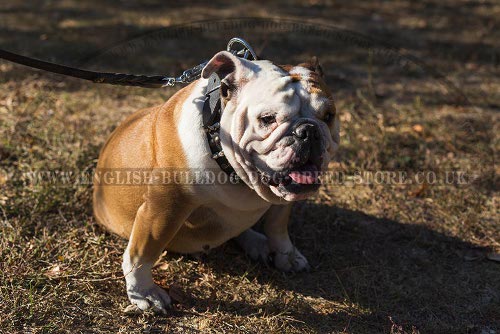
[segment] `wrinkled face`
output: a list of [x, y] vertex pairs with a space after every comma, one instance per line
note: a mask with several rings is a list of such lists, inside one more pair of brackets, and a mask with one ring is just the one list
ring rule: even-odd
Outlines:
[[226, 52], [221, 52], [215, 56], [204, 69], [203, 76], [207, 77], [215, 71], [222, 78], [221, 93], [224, 109], [221, 121], [221, 142], [227, 158], [240, 177], [262, 197], [274, 204], [303, 199], [313, 194], [318, 190], [320, 183], [318, 179], [319, 174], [326, 169], [338, 145], [339, 124], [331, 94], [321, 78], [321, 69], [317, 63], [294, 66], [277, 66], [268, 61], [257, 61], [251, 62], [239, 59]]

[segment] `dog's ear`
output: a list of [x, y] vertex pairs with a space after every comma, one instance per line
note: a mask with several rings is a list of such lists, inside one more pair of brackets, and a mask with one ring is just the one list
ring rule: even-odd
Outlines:
[[202, 78], [209, 78], [214, 72], [218, 75], [221, 81], [221, 94], [222, 98], [227, 99], [229, 98], [234, 88], [238, 86], [238, 78], [243, 76], [241, 72], [247, 67], [247, 61], [235, 56], [227, 51], [221, 51], [214, 56], [205, 66], [202, 71]]
[[235, 71], [240, 62], [240, 59], [227, 51], [221, 51], [214, 56], [205, 66], [202, 71], [202, 77], [206, 79], [210, 77], [215, 71], [221, 80], [227, 76]]
[[308, 62], [302, 63], [298, 65], [306, 68], [312, 71], [317, 73], [321, 78], [324, 78], [324, 74], [323, 69], [319, 62], [318, 58], [315, 56], [313, 56]]

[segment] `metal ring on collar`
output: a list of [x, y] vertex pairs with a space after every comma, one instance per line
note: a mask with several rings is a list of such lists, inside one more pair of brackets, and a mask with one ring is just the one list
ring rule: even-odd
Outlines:
[[[228, 42], [227, 47], [227, 51], [228, 51], [238, 56], [248, 60], [253, 60], [257, 60], [258, 58], [255, 52], [248, 42], [247, 42], [241, 38], [237, 37], [234, 37]], [[234, 45], [239, 45], [238, 44], [244, 47], [240, 49], [236, 49], [232, 46]], [[250, 58], [251, 55], [251, 59]]]

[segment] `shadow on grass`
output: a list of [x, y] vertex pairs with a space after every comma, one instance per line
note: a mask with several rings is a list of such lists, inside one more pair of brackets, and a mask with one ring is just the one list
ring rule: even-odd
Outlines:
[[268, 315], [279, 314], [285, 309], [291, 318], [317, 331], [347, 329], [357, 331], [370, 328], [372, 332], [388, 332], [395, 323], [411, 333], [412, 326], [423, 332], [461, 331], [471, 333], [480, 332], [481, 328], [493, 328], [499, 324], [493, 319], [500, 319], [499, 297], [500, 283], [499, 279], [500, 267], [484, 258], [484, 250], [453, 237], [447, 236], [420, 225], [404, 224], [391, 220], [367, 215], [361, 212], [309, 203], [300, 203], [295, 211], [292, 233], [295, 237], [295, 243], [308, 258], [314, 270], [309, 273], [283, 275], [272, 268], [260, 265], [249, 270], [248, 260], [233, 244], [207, 256], [208, 265], [217, 273], [241, 276], [244, 272], [250, 281], [255, 280], [262, 284], [269, 284], [283, 291], [293, 291], [305, 297], [320, 297], [317, 307], [308, 302], [299, 302], [290, 307], [275, 300], [264, 306], [254, 306], [244, 302], [228, 302], [209, 299], [196, 299], [192, 301], [194, 307], [201, 311], [216, 306], [219, 310], [245, 316], [258, 314], [262, 307]]

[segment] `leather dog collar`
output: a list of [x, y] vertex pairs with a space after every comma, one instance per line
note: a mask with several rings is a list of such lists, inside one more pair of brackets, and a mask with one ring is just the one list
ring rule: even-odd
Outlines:
[[[219, 166], [229, 177], [232, 183], [243, 183], [227, 159], [223, 151], [220, 140], [220, 123], [221, 117], [224, 107], [221, 100], [220, 93], [220, 88], [221, 80], [217, 74], [213, 73], [209, 78], [205, 94], [205, 100], [203, 108], [203, 127], [206, 133], [209, 146], [212, 154], [212, 158], [216, 161]], [[252, 47], [243, 39], [236, 37], [230, 40], [227, 46], [227, 50], [237, 56], [249, 60], [257, 60], [258, 58]]]
[[216, 161], [220, 168], [229, 176], [231, 183], [240, 183], [241, 180], [227, 159], [223, 151], [220, 140], [220, 122], [223, 109], [220, 94], [220, 77], [215, 73], [214, 73], [209, 77], [205, 95], [205, 100], [203, 108], [203, 127], [206, 133], [209, 146], [212, 154], [212, 158]]

